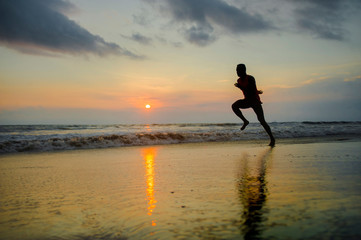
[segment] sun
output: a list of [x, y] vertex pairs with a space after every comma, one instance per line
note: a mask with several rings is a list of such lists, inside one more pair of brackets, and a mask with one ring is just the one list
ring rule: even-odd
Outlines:
[[146, 109], [150, 109], [152, 107], [148, 104], [146, 105], [145, 106]]

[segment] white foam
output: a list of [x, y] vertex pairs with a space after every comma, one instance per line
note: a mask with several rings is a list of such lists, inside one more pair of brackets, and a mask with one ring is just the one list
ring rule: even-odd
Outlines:
[[[12, 126], [0, 126], [0, 153], [31, 152], [54, 151], [63, 150], [117, 147], [128, 146], [147, 145], [168, 144], [197, 142], [230, 141], [260, 139], [267, 139], [268, 137], [264, 130], [259, 123], [252, 123], [248, 125], [245, 131], [239, 131], [240, 124], [224, 123], [226, 124], [164, 124], [142, 125], [64, 125]], [[291, 138], [314, 137], [341, 136], [361, 136], [361, 122], [287, 122], [285, 123], [271, 123], [270, 126], [276, 138]]]

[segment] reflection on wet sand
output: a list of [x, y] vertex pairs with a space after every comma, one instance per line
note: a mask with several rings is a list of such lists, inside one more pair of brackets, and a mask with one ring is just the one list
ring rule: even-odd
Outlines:
[[[154, 191], [155, 175], [154, 167], [155, 165], [155, 158], [157, 149], [153, 147], [149, 147], [142, 150], [142, 155], [144, 159], [145, 170], [146, 186], [146, 194], [148, 202], [148, 210], [147, 215], [151, 216], [156, 205], [155, 205], [157, 201], [156, 201], [154, 196], [155, 190]], [[156, 221], [152, 219], [152, 226], [156, 226]]]
[[266, 213], [266, 209], [264, 207], [267, 200], [267, 183], [266, 178], [267, 168], [272, 158], [272, 148], [269, 148], [256, 157], [255, 167], [250, 166], [252, 163], [248, 154], [243, 154], [239, 171], [237, 185], [239, 193], [239, 198], [243, 207], [243, 212], [241, 220], [241, 232], [245, 239], [261, 239], [261, 234], [262, 230], [261, 225], [265, 218], [264, 213]]

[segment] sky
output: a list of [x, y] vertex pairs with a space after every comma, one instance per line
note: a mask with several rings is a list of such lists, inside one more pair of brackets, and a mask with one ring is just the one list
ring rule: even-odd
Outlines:
[[[74, 0], [0, 0], [0, 124], [97, 124], [162, 123], [219, 123], [240, 121], [231, 110], [232, 103], [243, 97], [243, 93], [232, 85], [237, 81], [236, 64], [246, 63], [247, 73], [255, 77], [258, 89], [264, 90], [261, 98], [267, 122], [300, 121], [361, 121], [361, 0], [247, 0]], [[254, 112], [248, 108], [243, 114], [252, 122], [257, 121]], [[152, 105], [150, 109], [145, 108], [146, 104]]]

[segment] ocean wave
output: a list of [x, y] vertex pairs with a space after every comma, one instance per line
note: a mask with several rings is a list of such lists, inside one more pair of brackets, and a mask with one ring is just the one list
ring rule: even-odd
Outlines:
[[[211, 142], [265, 139], [269, 138], [260, 123], [250, 123], [245, 131], [239, 131], [240, 124], [230, 123], [207, 123], [205, 124], [166, 124], [128, 125], [57, 125], [19, 126], [1, 126], [0, 137], [0, 153], [35, 152], [66, 150], [135, 146], [175, 144], [180, 143]], [[328, 137], [333, 136], [361, 136], [361, 122], [276, 122], [270, 124], [272, 130], [276, 138]]]
[[32, 140], [11, 140], [0, 143], [0, 153], [28, 152], [49, 151], [63, 150], [80, 149], [102, 148], [115, 147], [134, 146], [149, 145], [168, 144], [183, 143], [200, 142], [223, 141], [227, 141], [240, 139], [239, 134], [233, 133], [219, 133], [215, 134], [210, 132], [206, 133], [182, 133], [184, 134], [176, 133], [163, 133], [159, 132], [157, 133], [143, 133], [123, 135], [108, 135], [84, 137], [62, 138], [55, 138]]
[[317, 125], [336, 125], [353, 124], [361, 124], [361, 122], [359, 121], [352, 122], [346, 121], [303, 121], [302, 124]]

